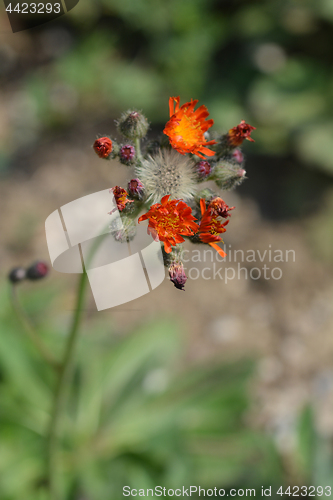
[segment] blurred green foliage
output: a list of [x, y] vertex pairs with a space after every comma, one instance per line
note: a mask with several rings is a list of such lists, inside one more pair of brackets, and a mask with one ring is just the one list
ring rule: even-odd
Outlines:
[[298, 463], [299, 469], [302, 479], [306, 481], [308, 485], [330, 487], [332, 494], [326, 496], [333, 497], [333, 443], [331, 439], [327, 439], [317, 434], [315, 427], [314, 411], [312, 407], [306, 407], [301, 415], [299, 422], [298, 437]]
[[[333, 69], [333, 4], [331, 0], [167, 0], [82, 0], [74, 10], [59, 20], [26, 32], [26, 51], [12, 56], [9, 49], [1, 51], [0, 83], [5, 96], [2, 108], [4, 123], [0, 131], [0, 165], [6, 165], [22, 150], [25, 156], [46, 132], [66, 131], [80, 123], [111, 122], [130, 106], [143, 109], [153, 126], [160, 127], [168, 120], [168, 97], [180, 94], [182, 103], [194, 97], [207, 105], [216, 128], [225, 130], [245, 119], [257, 127], [253, 149], [256, 154], [292, 155], [305, 164], [317, 167], [331, 175], [333, 171]], [[274, 446], [267, 437], [245, 426], [245, 416], [248, 408], [247, 387], [252, 365], [246, 363], [195, 367], [193, 371], [183, 366], [181, 335], [176, 324], [166, 319], [144, 326], [122, 339], [104, 323], [90, 322], [82, 339], [74, 381], [62, 425], [61, 460], [68, 500], [79, 498], [105, 500], [122, 498], [122, 485], [153, 487], [157, 484], [174, 486], [196, 484], [206, 487], [259, 487], [283, 482], [283, 472]], [[52, 376], [24, 337], [7, 301], [7, 290], [2, 290], [0, 300], [0, 500], [44, 500], [44, 442], [54, 383]], [[309, 484], [332, 484], [332, 458], [330, 444], [319, 440], [315, 433], [311, 411], [307, 410], [300, 421], [299, 449], [299, 471]], [[32, 317], [41, 309], [46, 314], [40, 325], [43, 335], [58, 353], [64, 340], [58, 335], [59, 325], [47, 320], [54, 296], [52, 287], [49, 292], [33, 292], [24, 301]], [[332, 207], [322, 224], [315, 223], [320, 245], [331, 258]], [[299, 178], [288, 184], [283, 177], [283, 195], [298, 203], [296, 187], [304, 189]]]
[[332, 0], [252, 0], [221, 1], [211, 0], [154, 1], [150, 0], [85, 0], [63, 18], [28, 33], [37, 45], [43, 64], [35, 65], [20, 76], [20, 87], [28, 94], [39, 131], [46, 126], [64, 126], [79, 120], [114, 118], [124, 109], [132, 106], [143, 109], [153, 124], [164, 124], [168, 117], [168, 96], [180, 94], [182, 102], [197, 97], [207, 105], [218, 129], [227, 129], [245, 119], [257, 127], [255, 145], [253, 151], [296, 155], [302, 162], [319, 167], [328, 173], [333, 173], [332, 118], [333, 94], [332, 50], [333, 36]]
[[[278, 482], [281, 476], [281, 466], [278, 456], [270, 439], [245, 425], [244, 418], [248, 407], [247, 384], [251, 370], [251, 363], [246, 362], [229, 364], [211, 363], [190, 368], [184, 366], [184, 352], [180, 330], [176, 323], [165, 318], [143, 326], [124, 338], [117, 337], [103, 322], [90, 322], [81, 341], [73, 385], [68, 390], [67, 404], [61, 427], [61, 463], [64, 481], [62, 486], [68, 499], [83, 498], [105, 500], [122, 498], [122, 489], [125, 484], [135, 488], [153, 488], [158, 485], [174, 488], [193, 484], [205, 487], [257, 487]], [[49, 369], [39, 359], [22, 332], [3, 291], [1, 295], [0, 378], [0, 439], [1, 443], [0, 466], [0, 500], [40, 500], [47, 498], [43, 493], [45, 433], [48, 421], [54, 381]], [[42, 333], [57, 352], [64, 339], [55, 334], [56, 325], [50, 327], [47, 319], [55, 293], [37, 291], [24, 298], [25, 306], [33, 315], [38, 304], [44, 311], [44, 317], [40, 325]]]

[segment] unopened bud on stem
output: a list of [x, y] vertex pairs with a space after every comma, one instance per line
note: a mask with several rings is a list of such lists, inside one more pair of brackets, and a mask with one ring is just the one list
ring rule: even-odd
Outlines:
[[140, 179], [136, 178], [131, 180], [130, 180], [128, 184], [128, 190], [129, 194], [134, 197], [140, 199], [142, 199], [144, 194], [144, 186]]
[[26, 278], [32, 281], [42, 279], [47, 276], [48, 272], [49, 274], [49, 269], [47, 264], [46, 263], [41, 261], [37, 261], [27, 269], [26, 274]]
[[121, 115], [120, 119], [117, 123], [117, 127], [120, 133], [124, 136], [131, 140], [140, 139], [146, 136], [149, 126], [147, 118], [141, 113], [135, 110], [129, 110]]
[[246, 171], [239, 166], [229, 162], [225, 161], [216, 166], [214, 173], [211, 179], [215, 181], [218, 187], [224, 190], [230, 190], [237, 186], [241, 184], [245, 178]]
[[112, 151], [112, 142], [110, 138], [108, 137], [103, 137], [95, 140], [93, 147], [97, 155], [101, 158], [105, 158], [105, 159], [109, 158], [110, 154]]
[[169, 271], [169, 275], [170, 281], [172, 281], [175, 287], [180, 290], [185, 291], [184, 288], [187, 279], [182, 262], [177, 261], [179, 262], [174, 262], [170, 264]]
[[26, 279], [26, 270], [22, 267], [18, 267], [11, 270], [8, 276], [9, 281], [14, 284], [16, 284]]
[[134, 146], [133, 146], [129, 144], [128, 144], [121, 146], [119, 154], [120, 162], [128, 166], [133, 164], [134, 163], [135, 155], [136, 154]]
[[204, 180], [211, 174], [213, 169], [211, 163], [205, 160], [198, 162], [195, 166], [196, 171], [198, 175], [199, 180], [202, 181]]

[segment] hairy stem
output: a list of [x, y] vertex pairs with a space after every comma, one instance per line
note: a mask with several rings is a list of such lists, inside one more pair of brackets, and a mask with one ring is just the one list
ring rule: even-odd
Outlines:
[[67, 383], [72, 371], [75, 348], [77, 342], [80, 324], [82, 317], [84, 302], [85, 292], [87, 281], [87, 275], [84, 271], [79, 280], [76, 306], [70, 330], [64, 352], [63, 359], [55, 392], [54, 400], [49, 428], [47, 436], [47, 468], [48, 484], [51, 500], [60, 500], [61, 496], [59, 491], [58, 476], [57, 440], [58, 440], [59, 423], [66, 393]]
[[137, 138], [134, 140], [136, 152], [137, 158], [140, 163], [142, 163], [143, 158], [142, 156], [140, 143], [140, 139], [138, 138]]
[[42, 340], [40, 336], [32, 324], [30, 319], [25, 312], [20, 303], [17, 292], [17, 287], [14, 283], [10, 288], [10, 293], [12, 305], [15, 312], [17, 316], [20, 321], [23, 328], [30, 340], [33, 344], [43, 359], [51, 366], [58, 371], [60, 368], [60, 364], [49, 350]]

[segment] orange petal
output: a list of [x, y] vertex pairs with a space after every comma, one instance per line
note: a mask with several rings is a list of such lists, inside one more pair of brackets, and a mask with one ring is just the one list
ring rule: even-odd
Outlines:
[[170, 194], [163, 196], [161, 200], [161, 204], [164, 205], [166, 204], [170, 196]]
[[164, 249], [166, 253], [171, 253], [172, 248], [171, 247], [170, 243], [168, 241], [164, 241]]
[[177, 244], [180, 243], [184, 242], [185, 241], [184, 238], [183, 238], [178, 234], [177, 233], [174, 237], [174, 239]]
[[[215, 152], [205, 147], [201, 146], [199, 149], [200, 153], [202, 153], [208, 156], [214, 156], [215, 154]], [[196, 151], [195, 155], [196, 153], [199, 157], [200, 156]]]
[[213, 247], [219, 254], [222, 258], [226, 257], [227, 254], [215, 243], [210, 242], [209, 245]]
[[175, 98], [171, 97], [169, 99], [169, 110], [170, 118], [174, 113], [174, 99]]
[[204, 199], [202, 197], [200, 200], [200, 204], [201, 214], [203, 215], [206, 209], [206, 203]]
[[[169, 100], [169, 107], [170, 117], [176, 113], [178, 112], [179, 108], [180, 96], [176, 97], [170, 97]], [[174, 100], [176, 104], [174, 108]]]

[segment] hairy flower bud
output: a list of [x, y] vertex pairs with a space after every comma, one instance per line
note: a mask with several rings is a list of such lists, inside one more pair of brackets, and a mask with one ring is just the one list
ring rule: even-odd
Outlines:
[[211, 163], [205, 160], [198, 162], [195, 166], [196, 171], [200, 180], [204, 180], [211, 174], [213, 169]]
[[171, 264], [169, 268], [169, 275], [170, 281], [172, 281], [175, 287], [180, 290], [185, 291], [184, 288], [187, 279], [182, 262], [177, 261], [172, 263]]
[[144, 191], [144, 187], [141, 181], [137, 178], [130, 180], [128, 184], [128, 190], [131, 195], [136, 198], [141, 199], [143, 198]]
[[122, 227], [119, 227], [119, 221], [117, 220], [113, 222], [110, 226], [111, 233], [112, 233], [116, 241], [121, 243], [125, 243], [131, 241], [135, 237], [136, 233], [136, 225], [135, 221], [131, 218], [126, 216], [121, 216]]
[[32, 281], [38, 280], [43, 278], [46, 277], [49, 272], [49, 268], [47, 264], [46, 263], [41, 261], [37, 261], [27, 269], [26, 274], [26, 278]]
[[132, 145], [128, 144], [121, 146], [121, 148], [119, 154], [120, 162], [126, 165], [130, 165], [134, 163], [135, 153], [135, 149]]
[[144, 138], [147, 133], [149, 126], [147, 118], [141, 113], [135, 110], [129, 110], [121, 115], [120, 119], [117, 123], [117, 127], [120, 133], [124, 136], [131, 140]]
[[240, 168], [238, 164], [236, 164], [226, 161], [224, 161], [217, 165], [214, 171], [212, 178], [216, 182], [217, 186], [223, 190], [230, 190], [239, 185], [244, 181], [246, 172], [244, 169]]
[[14, 284], [18, 283], [22, 281], [26, 278], [26, 270], [22, 267], [16, 267], [11, 270], [8, 276], [9, 281]]
[[97, 155], [101, 158], [108, 158], [110, 154], [112, 151], [112, 142], [110, 138], [108, 137], [103, 137], [95, 140], [93, 147]]
[[197, 192], [195, 196], [195, 201], [197, 205], [197, 209], [201, 208], [200, 207], [200, 199], [202, 198], [209, 202], [215, 197], [218, 195], [208, 187]]

